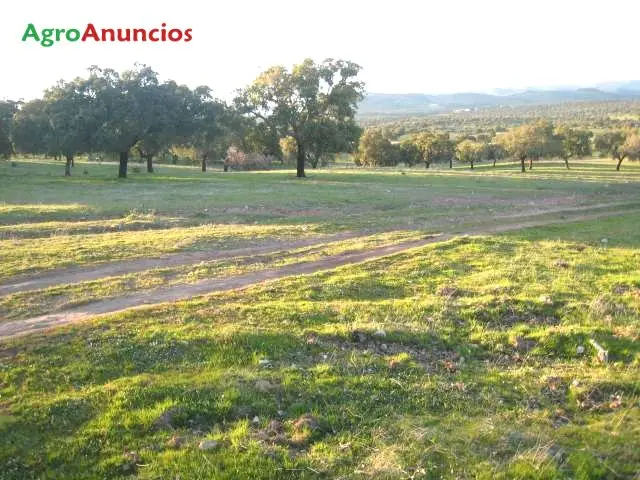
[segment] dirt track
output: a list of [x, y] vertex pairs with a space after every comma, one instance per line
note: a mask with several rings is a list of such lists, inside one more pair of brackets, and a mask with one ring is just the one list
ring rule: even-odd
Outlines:
[[239, 249], [190, 252], [183, 252], [165, 255], [154, 258], [147, 258], [123, 260], [84, 267], [75, 267], [54, 270], [37, 276], [24, 276], [11, 283], [0, 285], [0, 296], [25, 291], [47, 288], [53, 286], [91, 281], [103, 278], [128, 274], [158, 268], [171, 267], [196, 264], [200, 262], [242, 256], [269, 254], [283, 249], [300, 248], [326, 242], [337, 241], [359, 236], [359, 233], [343, 233], [335, 235], [315, 236], [299, 240], [289, 241], [273, 241], [257, 247], [250, 247]]
[[[110, 314], [133, 308], [142, 308], [146, 306], [185, 299], [205, 294], [243, 288], [264, 282], [276, 280], [293, 275], [308, 274], [374, 259], [433, 243], [440, 242], [453, 238], [454, 234], [448, 234], [355, 252], [331, 256], [316, 261], [296, 264], [224, 278], [204, 280], [193, 284], [174, 286], [91, 303], [84, 306], [42, 316], [0, 324], [0, 340], [46, 330], [58, 326], [79, 322], [97, 315]], [[541, 219], [474, 229], [456, 236], [497, 233], [530, 227], [595, 219], [630, 212], [627, 210], [623, 212], [605, 212], [571, 216], [571, 218], [549, 219]]]
[[[339, 234], [327, 235], [320, 235], [293, 241], [278, 240], [265, 243], [260, 246], [229, 250], [182, 252], [159, 256], [155, 258], [136, 258], [111, 262], [103, 264], [58, 269], [36, 275], [26, 275], [15, 278], [9, 283], [0, 284], [0, 296], [27, 291], [48, 288], [53, 286], [78, 283], [134, 273], [152, 269], [189, 265], [193, 265], [202, 262], [234, 257], [272, 254], [280, 251], [311, 246], [363, 236], [363, 232], [344, 232]], [[524, 213], [514, 213], [492, 216], [489, 220], [515, 220], [523, 218], [534, 218], [539, 215], [543, 215], [579, 212], [583, 211], [638, 204], [635, 202], [630, 204], [624, 203], [607, 203], [567, 208], [559, 208], [545, 209]]]

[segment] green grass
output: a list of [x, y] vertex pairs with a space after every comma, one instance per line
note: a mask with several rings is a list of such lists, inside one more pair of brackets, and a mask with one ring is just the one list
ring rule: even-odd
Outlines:
[[194, 250], [210, 250], [249, 247], [257, 244], [259, 240], [269, 239], [278, 240], [296, 239], [316, 233], [312, 227], [307, 226], [285, 225], [272, 226], [266, 225], [209, 224], [200, 226], [166, 229], [159, 231], [151, 229], [142, 231], [93, 234], [56, 235], [46, 242], [42, 238], [34, 239], [4, 240], [0, 242], [0, 260], [4, 268], [0, 275], [0, 281], [21, 274], [44, 271], [59, 268], [144, 257], [155, 257], [163, 254]]
[[608, 160], [577, 161], [569, 172], [558, 162], [537, 164], [532, 172], [522, 175], [515, 164], [505, 163], [495, 168], [484, 165], [473, 171], [460, 167], [453, 169], [368, 170], [354, 169], [309, 171], [309, 178], [300, 181], [287, 171], [243, 173], [201, 172], [192, 167], [161, 165], [155, 174], [133, 173], [125, 180], [115, 178], [116, 165], [78, 162], [72, 178], [62, 177], [62, 165], [53, 161], [17, 159], [13, 168], [9, 162], [0, 162], [0, 282], [21, 274], [33, 274], [70, 265], [90, 265], [116, 259], [127, 259], [191, 250], [235, 248], [273, 239], [345, 231], [379, 231], [393, 229], [419, 229], [432, 232], [456, 229], [461, 225], [483, 224], [492, 216], [533, 213], [550, 208], [558, 209], [612, 202], [638, 202], [637, 187], [640, 177], [640, 165], [629, 163], [622, 172], [615, 172]]
[[[640, 470], [640, 350], [637, 337], [640, 325], [640, 215], [631, 213], [619, 217], [473, 238], [460, 238], [362, 264], [237, 291], [107, 317], [92, 322], [0, 344], [0, 478], [255, 478], [634, 478]], [[609, 350], [609, 363], [600, 364], [588, 339], [594, 339]], [[218, 440], [217, 448], [204, 452], [197, 447], [202, 438]]]
[[414, 231], [396, 231], [388, 233], [378, 234], [338, 241], [327, 242], [312, 246], [285, 250], [286, 244], [272, 253], [263, 255], [233, 256], [218, 260], [204, 261], [193, 264], [171, 267], [156, 268], [128, 274], [108, 277], [97, 280], [63, 285], [0, 296], [0, 322], [28, 318], [42, 314], [63, 310], [98, 300], [108, 299], [156, 288], [179, 285], [192, 284], [205, 279], [219, 278], [281, 267], [288, 265], [313, 262], [329, 256], [374, 248], [424, 238], [424, 234]]

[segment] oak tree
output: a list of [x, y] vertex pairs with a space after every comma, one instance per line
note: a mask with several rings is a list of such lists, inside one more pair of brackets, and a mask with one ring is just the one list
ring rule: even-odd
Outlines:
[[241, 91], [235, 101], [237, 108], [243, 113], [253, 118], [259, 123], [264, 123], [279, 132], [279, 139], [290, 135], [296, 141], [296, 151], [297, 177], [305, 177], [305, 163], [311, 155], [329, 146], [333, 148], [343, 140], [336, 138], [338, 133], [352, 128], [358, 103], [364, 98], [364, 84], [356, 79], [361, 67], [351, 61], [328, 59], [318, 64], [309, 58], [290, 70], [282, 66], [274, 66], [262, 73], [252, 84]]

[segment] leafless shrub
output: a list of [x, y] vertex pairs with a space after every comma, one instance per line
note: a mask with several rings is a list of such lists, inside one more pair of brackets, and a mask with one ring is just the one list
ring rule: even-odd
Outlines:
[[246, 153], [236, 147], [232, 146], [227, 151], [226, 157], [224, 162], [225, 170], [229, 169], [249, 171], [250, 170], [265, 170], [270, 168], [271, 164], [275, 161], [275, 157], [258, 153]]

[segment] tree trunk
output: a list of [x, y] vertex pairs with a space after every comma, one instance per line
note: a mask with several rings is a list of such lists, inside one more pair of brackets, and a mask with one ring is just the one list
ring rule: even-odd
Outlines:
[[428, 169], [430, 168], [430, 162], [425, 161], [425, 168]]
[[619, 158], [617, 163], [616, 170], [616, 171], [620, 171], [620, 168], [622, 163], [624, 159], [624, 157], [620, 158]]
[[153, 155], [149, 154], [146, 156], [147, 168], [147, 172], [149, 173], [153, 173]]
[[525, 157], [523, 157], [520, 159], [521, 165], [521, 172], [524, 173], [526, 172], [525, 165]]
[[65, 170], [65, 176], [71, 176], [71, 166], [72, 168], [74, 162], [73, 157], [72, 155], [66, 155]]
[[564, 159], [565, 165], [567, 170], [571, 169], [570, 168], [568, 160], [568, 158], [566, 158]]
[[474, 169], [474, 162], [472, 159], [470, 162], [471, 169]]
[[533, 158], [530, 158], [529, 161], [529, 170], [532, 170], [533, 162]]
[[172, 155], [172, 162], [175, 166], [177, 163], [178, 159], [178, 155], [174, 155], [176, 154]]
[[297, 178], [305, 178], [305, 156], [306, 158], [304, 146], [299, 142], [297, 142]]
[[128, 156], [128, 151], [123, 151], [125, 152], [119, 152], [119, 168], [118, 177], [121, 178], [127, 178]]
[[224, 167], [224, 172], [228, 172], [228, 166], [225, 162], [223, 169]]
[[449, 162], [449, 168], [452, 169], [453, 165], [453, 159], [454, 158], [450, 157]]
[[207, 155], [203, 155], [201, 161], [201, 170], [202, 172], [206, 172], [207, 170]]
[[496, 159], [493, 159], [493, 167], [497, 166], [496, 165]]
[[71, 167], [75, 167], [75, 160], [73, 156], [71, 156]]

